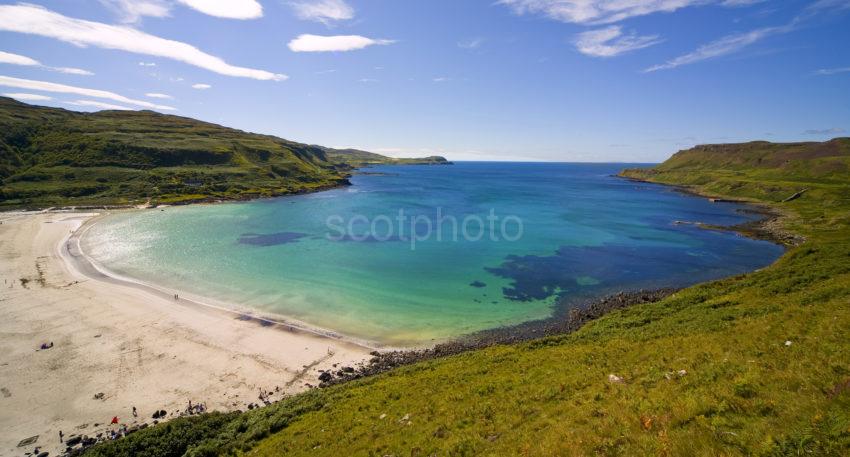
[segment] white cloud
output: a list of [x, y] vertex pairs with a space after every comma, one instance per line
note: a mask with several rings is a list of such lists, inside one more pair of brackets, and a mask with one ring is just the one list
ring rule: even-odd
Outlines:
[[373, 39], [357, 35], [325, 36], [321, 36], [308, 34], [302, 34], [288, 43], [288, 48], [294, 52], [322, 52], [349, 51], [361, 49], [374, 45], [386, 45], [394, 43], [395, 40]]
[[717, 40], [701, 46], [694, 51], [680, 56], [661, 64], [652, 66], [644, 70], [644, 72], [651, 72], [655, 71], [675, 68], [681, 66], [731, 54], [738, 51], [743, 48], [759, 41], [767, 37], [775, 34], [788, 32], [792, 29], [790, 25], [781, 27], [769, 27], [757, 29], [747, 32], [728, 35]]
[[499, 0], [498, 3], [507, 6], [513, 10], [515, 14], [540, 14], [556, 21], [584, 24], [600, 24], [617, 22], [632, 17], [646, 15], [661, 12], [672, 12], [682, 8], [706, 3], [711, 0]]
[[161, 18], [170, 16], [170, 5], [162, 0], [100, 0], [101, 3], [112, 10], [120, 16], [120, 20], [125, 23], [138, 23], [144, 16]]
[[380, 81], [378, 79], [370, 78], [362, 78], [358, 80], [358, 82], [365, 83], [376, 83]]
[[578, 51], [586, 55], [597, 57], [613, 57], [631, 51], [648, 47], [658, 43], [661, 41], [657, 35], [639, 36], [633, 33], [624, 36], [621, 26], [613, 25], [605, 28], [580, 33], [575, 40], [575, 45]]
[[131, 99], [112, 92], [102, 90], [83, 88], [50, 82], [22, 79], [5, 76], [0, 75], [0, 86], [11, 87], [22, 89], [59, 93], [66, 93], [86, 96], [88, 97], [101, 98], [151, 109], [166, 110], [174, 110], [175, 108], [168, 106], [159, 105], [144, 101]]
[[255, 19], [263, 16], [263, 10], [262, 5], [255, 0], [177, 0], [181, 3], [202, 13], [221, 18], [236, 19]]
[[167, 94], [159, 93], [147, 93], [144, 95], [151, 98], [166, 99], [173, 99], [173, 97]]
[[850, 72], [850, 67], [845, 67], [841, 68], [821, 69], [815, 72], [816, 75], [832, 75], [841, 73]]
[[447, 77], [436, 77], [431, 80], [434, 82], [440, 83], [441, 82], [446, 82], [451, 81], [451, 78]]
[[194, 89], [203, 90], [210, 89], [212, 86], [208, 84], [201, 83], [197, 83], [190, 86]]
[[157, 66], [157, 64], [152, 62], [139, 62], [139, 66], [148, 67], [153, 67]]
[[[199, 12], [216, 17], [234, 19], [252, 19], [262, 17], [263, 11], [261, 4], [256, 0], [176, 0], [176, 1]], [[174, 1], [162, 0], [100, 0], [100, 2], [118, 14], [124, 23], [137, 23], [144, 17], [151, 17], [162, 18], [170, 16]]]
[[479, 37], [460, 41], [456, 44], [463, 49], [472, 50], [477, 49], [484, 43], [484, 39]]
[[51, 69], [58, 72], [68, 74], [88, 76], [94, 75], [94, 73], [87, 70], [77, 68], [69, 67], [48, 67]]
[[41, 63], [31, 58], [24, 56], [16, 54], [0, 51], [0, 63], [27, 66], [41, 66]]
[[21, 4], [17, 5], [0, 5], [0, 30], [38, 35], [53, 38], [82, 47], [90, 45], [104, 48], [173, 59], [217, 73], [229, 76], [250, 78], [261, 80], [284, 80], [287, 76], [266, 71], [230, 65], [221, 58], [208, 54], [191, 45], [178, 41], [161, 38], [126, 26], [117, 26], [67, 17], [36, 5]]
[[89, 71], [77, 68], [69, 67], [51, 67], [42, 64], [38, 61], [29, 57], [11, 53], [0, 51], [0, 63], [28, 66], [35, 66], [62, 73], [69, 74], [89, 76], [95, 74]]
[[47, 96], [43, 95], [26, 93], [4, 93], [3, 96], [13, 98], [22, 101], [47, 101], [52, 100], [52, 97]]
[[64, 102], [67, 104], [76, 106], [89, 107], [93, 107], [101, 109], [110, 110], [131, 110], [133, 109], [124, 106], [112, 104], [89, 100], [78, 100], [71, 102]]
[[348, 20], [354, 18], [354, 9], [343, 0], [310, 0], [306, 1], [301, 1], [290, 3], [295, 12], [296, 16], [303, 20], [311, 20], [321, 22], [325, 24], [335, 21]]

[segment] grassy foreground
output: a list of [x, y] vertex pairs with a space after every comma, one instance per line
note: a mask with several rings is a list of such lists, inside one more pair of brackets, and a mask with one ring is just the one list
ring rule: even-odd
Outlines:
[[[702, 193], [765, 202], [787, 215], [780, 222], [808, 240], [788, 251], [777, 263], [763, 270], [689, 288], [664, 300], [611, 313], [570, 334], [511, 346], [499, 346], [408, 366], [381, 375], [299, 395], [258, 410], [174, 420], [89, 450], [89, 456], [141, 455], [385, 455], [406, 456], [459, 455], [850, 455], [850, 139], [799, 146], [762, 143], [698, 148], [681, 152], [654, 170], [625, 170], [624, 176], [672, 184], [685, 184]], [[797, 199], [780, 202], [801, 189], [809, 189]]]

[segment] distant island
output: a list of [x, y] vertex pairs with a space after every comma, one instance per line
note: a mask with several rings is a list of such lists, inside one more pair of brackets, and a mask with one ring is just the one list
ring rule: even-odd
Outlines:
[[227, 200], [240, 200], [308, 192], [346, 185], [351, 171], [357, 167], [392, 164], [450, 164], [444, 157], [396, 159], [357, 149], [336, 149], [294, 142], [273, 136], [250, 133], [188, 118], [147, 111], [106, 111], [84, 113], [26, 104], [0, 96], [0, 208], [32, 208], [80, 206], [167, 204]]

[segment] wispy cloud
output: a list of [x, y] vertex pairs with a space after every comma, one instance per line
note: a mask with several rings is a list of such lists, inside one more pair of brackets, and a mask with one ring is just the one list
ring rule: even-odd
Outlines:
[[474, 50], [480, 48], [483, 43], [484, 43], [484, 39], [479, 37], [475, 37], [477, 38], [472, 38], [464, 40], [459, 41], [457, 44], [459, 48], [469, 50]]
[[651, 72], [673, 68], [723, 56], [734, 53], [767, 37], [774, 35], [791, 31], [794, 27], [788, 26], [759, 28], [748, 32], [731, 34], [699, 47], [694, 51], [680, 56], [661, 64], [655, 65], [645, 69], [644, 72]]
[[575, 40], [575, 45], [578, 51], [586, 55], [597, 57], [613, 57], [631, 51], [648, 47], [663, 41], [656, 35], [639, 36], [633, 33], [623, 35], [621, 26], [615, 25], [604, 28], [580, 33]]
[[721, 5], [729, 7], [742, 7], [749, 6], [765, 2], [766, 0], [725, 0], [721, 2]]
[[60, 72], [61, 73], [77, 75], [88, 76], [94, 75], [94, 73], [87, 70], [71, 67], [46, 67], [54, 71]]
[[172, 99], [174, 98], [170, 95], [161, 93], [147, 93], [144, 95], [151, 98], [164, 99]]
[[302, 34], [288, 43], [288, 48], [294, 52], [342, 52], [362, 49], [374, 45], [388, 45], [394, 43], [394, 40], [378, 39], [374, 39], [356, 35], [322, 36], [307, 34]]
[[52, 97], [37, 94], [25, 93], [4, 93], [1, 95], [8, 97], [16, 99], [22, 101], [47, 101], [52, 100]]
[[0, 63], [16, 65], [27, 66], [41, 66], [41, 63], [34, 59], [22, 55], [0, 51]]
[[327, 25], [333, 22], [352, 19], [354, 16], [354, 9], [343, 0], [309, 0], [307, 1], [299, 1], [290, 3], [297, 17], [303, 20], [309, 20], [321, 22]]
[[173, 107], [155, 104], [145, 101], [132, 99], [109, 91], [85, 88], [43, 81], [22, 79], [5, 76], [0, 75], [0, 86], [11, 87], [20, 89], [41, 91], [46, 92], [75, 94], [84, 96], [111, 100], [117, 102], [151, 109], [166, 110], [176, 110]]
[[181, 3], [187, 6], [205, 14], [217, 17], [231, 19], [255, 19], [263, 16], [263, 10], [262, 5], [255, 0], [177, 0]]
[[64, 103], [70, 105], [86, 107], [92, 107], [107, 110], [132, 110], [132, 108], [126, 107], [124, 106], [107, 103], [89, 100], [79, 100], [75, 101], [64, 102]]
[[820, 69], [814, 72], [814, 74], [819, 75], [832, 75], [842, 73], [850, 72], [850, 67], [840, 67], [842, 68]]
[[432, 79], [432, 82], [440, 83], [443, 82], [447, 82], [452, 80], [452, 78], [446, 77], [436, 77]]
[[144, 17], [152, 17], [161, 18], [170, 16], [170, 4], [162, 0], [100, 0], [100, 3], [112, 10], [115, 14], [119, 16], [120, 21], [128, 24], [137, 23]]
[[498, 3], [507, 6], [516, 14], [538, 14], [557, 21], [582, 24], [605, 24], [617, 22], [631, 17], [647, 15], [660, 12], [667, 13], [683, 8], [707, 3], [712, 0], [499, 0]]
[[230, 65], [221, 58], [208, 54], [191, 45], [178, 41], [161, 38], [126, 26], [117, 26], [67, 17], [36, 5], [20, 4], [18, 5], [0, 5], [0, 30], [38, 35], [56, 39], [82, 47], [92, 46], [172, 59], [227, 76], [242, 77], [263, 80], [285, 80], [287, 75], [273, 73], [268, 71]]
[[807, 7], [808, 10], [820, 12], [821, 11], [830, 11], [850, 9], [850, 0], [818, 0], [813, 3]]
[[153, 67], [157, 66], [157, 64], [153, 62], [139, 62], [139, 66], [148, 67]]
[[69, 67], [55, 67], [44, 65], [36, 60], [26, 56], [0, 51], [0, 63], [27, 66], [34, 66], [62, 73], [69, 74], [89, 76], [95, 74], [89, 71], [77, 68]]
[[370, 78], [362, 78], [358, 80], [358, 82], [365, 83], [376, 83], [380, 81], [378, 79]]
[[827, 135], [844, 133], [847, 131], [842, 128], [828, 128], [826, 129], [815, 129], [805, 130], [802, 134], [811, 135]]
[[208, 84], [201, 83], [197, 83], [190, 86], [194, 89], [201, 90], [206, 90], [211, 88], [212, 86]]
[[255, 19], [263, 16], [263, 7], [257, 0], [117, 0], [99, 0], [103, 4], [115, 12], [123, 23], [132, 24], [140, 22], [142, 18], [147, 17], [162, 18], [170, 16], [173, 3], [180, 3], [199, 12], [216, 17], [232, 19]]

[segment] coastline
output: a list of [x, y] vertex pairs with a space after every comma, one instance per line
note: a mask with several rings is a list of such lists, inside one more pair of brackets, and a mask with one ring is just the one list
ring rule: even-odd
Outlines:
[[[354, 372], [338, 371], [323, 379], [319, 387], [325, 387], [379, 374], [398, 367], [428, 360], [460, 354], [496, 345], [517, 344], [543, 338], [562, 336], [574, 332], [587, 323], [617, 310], [636, 305], [656, 302], [675, 294], [680, 288], [662, 287], [654, 289], [624, 290], [594, 299], [578, 300], [568, 304], [562, 301], [557, 304], [553, 314], [549, 318], [529, 321], [514, 325], [479, 331], [428, 348], [387, 351], [377, 353], [365, 364], [358, 365]], [[771, 205], [759, 202], [706, 195], [690, 187], [655, 182], [622, 175], [614, 175], [618, 178], [667, 187], [692, 197], [708, 199], [720, 203], [735, 203], [747, 206], [741, 210], [761, 216], [757, 219], [730, 226], [720, 226], [695, 223], [700, 229], [727, 231], [751, 238], [770, 242], [788, 248], [801, 244], [806, 238], [784, 229], [782, 219], [788, 215]], [[687, 287], [705, 284], [701, 282]], [[769, 268], [772, 264], [762, 268]]]
[[[347, 342], [275, 325], [183, 301], [176, 303], [166, 294], [88, 276], [69, 263], [61, 251], [66, 249], [72, 234], [97, 213], [63, 212], [0, 212], [0, 274], [3, 278], [0, 311], [5, 316], [0, 326], [0, 387], [2, 391], [0, 398], [0, 454], [21, 453], [36, 447], [57, 456], [64, 448], [58, 434], [61, 429], [66, 439], [75, 436], [105, 434], [124, 425], [130, 428], [151, 424], [153, 411], [167, 410], [166, 420], [181, 415], [189, 402], [206, 405], [206, 410], [233, 411], [264, 403], [258, 396], [273, 402], [316, 385], [321, 371], [353, 365], [368, 358], [370, 349]], [[35, 444], [18, 448], [19, 441], [38, 435]], [[53, 347], [39, 351], [40, 344], [53, 342]], [[119, 425], [109, 425], [111, 417], [118, 417]], [[139, 417], [131, 415], [135, 405]]]
[[[283, 371], [288, 373], [295, 382], [286, 382], [283, 391], [270, 398], [274, 401], [285, 395], [298, 392], [314, 386], [326, 386], [380, 373], [399, 366], [434, 358], [457, 354], [497, 344], [512, 344], [550, 336], [564, 335], [576, 330], [586, 323], [615, 310], [636, 304], [656, 301], [676, 292], [672, 289], [628, 291], [585, 302], [585, 306], [569, 309], [560, 305], [552, 318], [484, 331], [424, 348], [391, 349], [378, 353], [368, 344], [360, 345], [335, 333], [263, 316], [257, 316], [211, 304], [206, 299], [182, 298], [175, 303], [170, 292], [158, 287], [128, 278], [122, 278], [100, 268], [79, 250], [78, 242], [85, 229], [95, 222], [99, 214], [70, 212], [42, 212], [19, 215], [25, 220], [29, 218], [44, 224], [64, 225], [70, 229], [68, 236], [53, 234], [54, 259], [72, 280], [59, 288], [71, 289], [93, 288], [96, 295], [88, 300], [110, 298], [123, 302], [120, 306], [108, 305], [112, 313], [116, 307], [129, 308], [130, 314], [138, 315], [150, 311], [160, 312], [165, 308], [182, 310], [178, 316], [167, 315], [166, 333], [188, 326], [187, 321], [202, 319], [213, 324], [190, 328], [195, 338], [215, 338], [234, 330], [217, 328], [238, 326], [245, 333], [264, 332], [268, 341], [291, 346], [303, 345], [318, 358], [302, 363], [304, 358], [296, 357], [299, 362], [282, 361]], [[139, 401], [125, 399], [126, 393], [111, 394], [101, 401], [92, 399], [94, 394], [82, 389], [68, 395], [74, 397], [74, 406], [56, 406], [53, 415], [61, 415], [72, 409], [71, 416], [82, 417], [83, 411], [73, 411], [77, 404], [94, 403], [102, 410], [113, 399], [112, 395], [120, 396], [124, 404], [118, 408], [127, 416], [128, 404], [139, 407], [143, 414], [129, 424], [136, 426], [150, 421], [149, 409], [159, 407], [153, 402], [161, 402], [174, 418], [174, 412], [184, 409], [186, 399], [206, 402], [204, 395], [212, 396], [238, 389], [227, 401], [209, 402], [210, 410], [230, 411], [244, 408], [255, 401], [258, 389], [274, 392], [278, 384], [264, 383], [268, 378], [267, 370], [282, 369], [263, 360], [264, 369], [248, 374], [239, 370], [242, 375], [240, 388], [227, 388], [224, 378], [219, 378], [218, 383], [211, 379], [223, 366], [213, 363], [196, 370], [207, 375], [190, 381], [184, 379], [180, 391], [162, 393], [152, 386], [138, 390]], [[109, 430], [110, 426], [105, 425], [111, 415], [103, 411], [86, 411], [88, 419], [79, 419], [80, 424], [72, 427], [69, 420], [38, 425], [14, 417], [17, 422], [45, 429], [46, 439], [58, 445], [57, 429], [65, 430], [66, 437], [75, 432], [88, 435]], [[224, 352], [232, 358], [268, 357], [267, 348], [250, 346], [237, 349], [217, 347], [215, 352]], [[38, 260], [46, 256], [35, 256], [36, 273], [28, 290], [39, 288], [56, 288], [57, 284], [44, 276]], [[172, 357], [197, 366], [198, 351], [191, 348], [169, 347]], [[347, 347], [350, 358], [324, 358], [320, 353], [329, 345]], [[124, 376], [120, 365], [103, 365], [95, 374], [114, 378]], [[117, 332], [126, 330], [127, 321], [120, 319], [102, 319], [97, 323]], [[12, 449], [12, 442], [35, 434], [21, 431], [0, 441], [0, 448]], [[138, 352], [163, 349], [155, 340], [138, 345]], [[765, 224], [778, 218], [778, 212], [760, 219], [746, 224]], [[0, 301], [0, 309], [11, 309], [17, 302], [12, 298], [11, 303]], [[67, 312], [81, 312], [82, 303], [75, 301]], [[99, 423], [98, 427], [90, 426], [68, 433], [83, 424]], [[40, 237], [39, 230], [31, 230], [27, 233], [34, 238]], [[0, 385], [7, 386], [6, 376], [0, 376]], [[14, 213], [0, 213], [0, 218], [8, 216], [17, 217]], [[717, 229], [741, 231], [734, 226]], [[130, 346], [124, 344], [118, 353], [122, 354]], [[85, 332], [87, 327], [82, 325], [74, 331]], [[246, 338], [261, 339], [255, 336], [242, 335]], [[1, 345], [9, 345], [5, 336]], [[48, 352], [53, 355], [57, 348], [51, 348]], [[326, 355], [337, 352], [328, 348]], [[32, 375], [44, 374], [35, 369]], [[269, 333], [283, 336], [270, 338]], [[44, 245], [33, 241], [33, 247]], [[13, 394], [20, 388], [13, 386]], [[0, 229], [5, 231], [5, 220]], [[33, 349], [40, 343], [32, 342]], [[145, 362], [149, 366], [157, 362]]]

